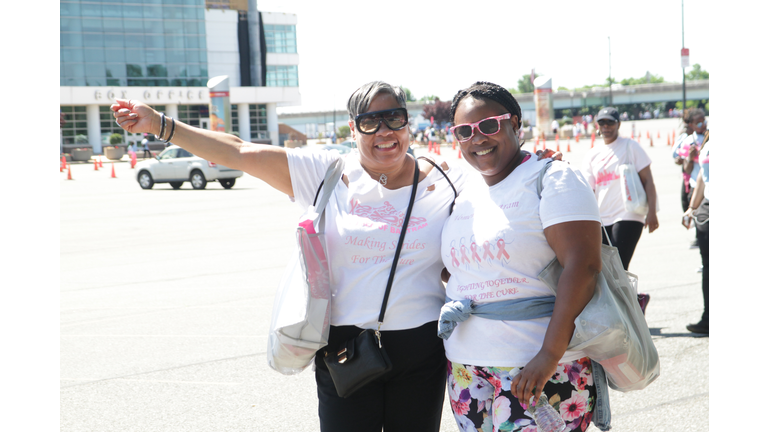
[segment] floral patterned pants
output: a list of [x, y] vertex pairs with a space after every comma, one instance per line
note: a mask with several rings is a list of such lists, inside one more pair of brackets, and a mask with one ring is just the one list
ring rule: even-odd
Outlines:
[[[453, 412], [460, 431], [465, 432], [518, 432], [537, 432], [537, 427], [531, 415], [510, 392], [511, 380], [523, 369], [516, 367], [484, 367], [448, 362], [447, 375], [448, 394]], [[586, 431], [592, 417], [596, 396], [592, 373], [592, 362], [586, 357], [573, 362], [559, 364], [556, 372], [546, 384], [543, 391], [549, 399], [549, 403], [558, 411], [571, 431]]]

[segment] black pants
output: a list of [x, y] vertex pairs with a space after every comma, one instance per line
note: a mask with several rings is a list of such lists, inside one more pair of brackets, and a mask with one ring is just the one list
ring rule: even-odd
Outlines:
[[689, 182], [683, 178], [682, 184], [681, 191], [681, 201], [683, 212], [687, 211], [690, 205], [690, 202], [692, 198], [694, 188], [689, 186], [686, 192], [686, 186]]
[[149, 154], [149, 158], [153, 157], [152, 156], [152, 154], [150, 150], [146, 149], [144, 149], [143, 154], [143, 158], [147, 158], [147, 154]]
[[702, 321], [708, 323], [709, 313], [709, 300], [708, 296], [709, 292], [709, 279], [708, 275], [709, 269], [709, 231], [703, 231], [697, 228], [696, 235], [699, 246], [703, 269], [702, 270], [702, 291], [704, 303], [704, 311], [702, 315]]
[[[627, 271], [637, 244], [642, 233], [644, 226], [643, 222], [631, 221], [619, 221], [611, 225], [605, 226], [606, 230], [610, 236], [611, 244], [617, 248], [624, 268]], [[603, 244], [609, 244], [603, 232]]]
[[[447, 365], [442, 339], [437, 337], [437, 322], [433, 321], [415, 329], [395, 331], [382, 331], [382, 343], [393, 365], [393, 369], [386, 375], [362, 388], [347, 398], [339, 398], [320, 351], [315, 361], [321, 432], [382, 432], [382, 426], [385, 432], [439, 432], [445, 390], [445, 372]], [[357, 336], [363, 330], [354, 326], [331, 326], [328, 350], [336, 349], [342, 342]]]

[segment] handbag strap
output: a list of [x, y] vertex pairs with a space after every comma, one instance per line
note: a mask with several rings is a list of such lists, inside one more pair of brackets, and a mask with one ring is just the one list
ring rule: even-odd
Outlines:
[[446, 179], [453, 190], [454, 194], [454, 199], [449, 208], [449, 214], [451, 214], [458, 194], [455, 187], [448, 176], [445, 173], [435, 162], [428, 158], [421, 155], [418, 159], [422, 159], [428, 162], [434, 166]]
[[389, 296], [393, 282], [395, 272], [401, 249], [407, 229], [411, 213], [415, 199], [416, 190], [418, 185], [419, 173], [418, 161], [414, 158], [415, 169], [412, 190], [409, 204], [402, 226], [398, 244], [396, 249], [394, 258], [386, 289], [384, 296], [380, 313], [378, 320], [380, 329], [385, 313]]
[[[549, 168], [553, 162], [553, 160], [549, 160], [541, 170], [538, 177], [537, 184], [537, 194], [540, 200], [541, 198], [541, 194], [543, 187], [543, 178], [546, 172]], [[609, 246], [613, 246], [611, 242], [610, 236], [609, 236], [605, 227], [601, 222], [601, 227], [609, 244]]]
[[[330, 165], [323, 180], [320, 184], [317, 191], [313, 202], [313, 206], [320, 207], [324, 209], [335, 187], [342, 175], [344, 167], [344, 161], [342, 158], [338, 158]], [[323, 195], [318, 204], [318, 198], [323, 187], [326, 182], [333, 186], [323, 191]]]

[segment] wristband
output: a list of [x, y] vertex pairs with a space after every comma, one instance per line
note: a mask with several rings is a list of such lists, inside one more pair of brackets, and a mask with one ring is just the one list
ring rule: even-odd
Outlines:
[[161, 130], [159, 136], [157, 135], [155, 135], [156, 139], [161, 140], [165, 132], [166, 124], [165, 116], [164, 113], [161, 113]]
[[170, 142], [175, 132], [175, 121], [172, 117], [168, 117], [171, 119], [171, 127], [168, 139], [164, 141], [166, 144]]

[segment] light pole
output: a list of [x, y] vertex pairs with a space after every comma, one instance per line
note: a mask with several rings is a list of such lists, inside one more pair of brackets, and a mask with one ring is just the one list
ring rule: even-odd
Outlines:
[[610, 41], [610, 37], [608, 37], [609, 47], [609, 77], [608, 81], [609, 87], [609, 106], [613, 106], [612, 95], [612, 88], [611, 67], [611, 54]]
[[[685, 71], [685, 67], [683, 63], [682, 67], [683, 77], [682, 85], [683, 93], [683, 103], [682, 110], [685, 114], [686, 104], [686, 85], [685, 78], [686, 80]], [[684, 0], [681, 0], [682, 22], [682, 48], [685, 49], [684, 38]]]

